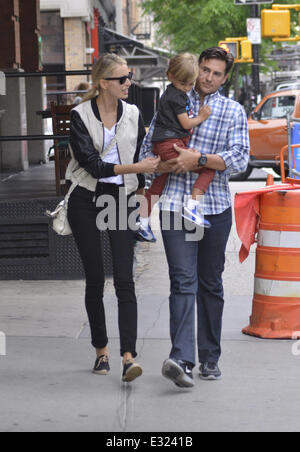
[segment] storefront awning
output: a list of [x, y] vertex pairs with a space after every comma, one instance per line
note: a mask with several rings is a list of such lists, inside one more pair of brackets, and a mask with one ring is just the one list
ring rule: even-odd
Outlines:
[[137, 69], [138, 81], [143, 82], [147, 82], [155, 80], [166, 80], [166, 72], [168, 65], [168, 59], [169, 53], [166, 51], [161, 49], [149, 48], [139, 41], [133, 38], [121, 34], [113, 30], [106, 28], [103, 29], [104, 48], [105, 52], [115, 52], [125, 58], [129, 67]]

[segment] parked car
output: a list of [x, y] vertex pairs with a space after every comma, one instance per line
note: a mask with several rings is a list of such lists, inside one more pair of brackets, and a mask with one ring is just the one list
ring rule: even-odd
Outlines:
[[247, 170], [243, 173], [233, 176], [233, 180], [246, 180], [249, 176], [254, 168], [261, 168], [265, 167], [274, 169], [275, 172], [280, 175], [280, 171], [279, 160], [276, 160], [280, 153], [281, 148], [288, 144], [287, 125], [287, 115], [288, 113], [295, 117], [300, 118], [300, 89], [288, 89], [274, 92], [266, 96], [262, 100], [250, 115], [248, 121], [250, 140], [250, 158]]
[[289, 89], [299, 89], [300, 87], [300, 83], [296, 81], [292, 82], [290, 82], [282, 83], [277, 86], [276, 87], [276, 91], [284, 90]]

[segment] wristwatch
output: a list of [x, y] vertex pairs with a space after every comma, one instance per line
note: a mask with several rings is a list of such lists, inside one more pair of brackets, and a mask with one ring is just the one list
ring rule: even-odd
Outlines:
[[207, 161], [207, 159], [206, 155], [202, 154], [201, 154], [200, 158], [198, 160], [198, 167], [202, 167], [206, 165]]

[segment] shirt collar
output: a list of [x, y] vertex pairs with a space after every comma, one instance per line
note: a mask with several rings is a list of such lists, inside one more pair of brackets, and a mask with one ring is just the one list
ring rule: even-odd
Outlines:
[[[204, 104], [207, 104], [219, 98], [220, 98], [221, 95], [218, 90], [217, 92], [207, 95], [204, 100]], [[191, 95], [196, 99], [200, 101], [200, 97], [197, 91], [196, 91], [194, 87], [191, 92]]]

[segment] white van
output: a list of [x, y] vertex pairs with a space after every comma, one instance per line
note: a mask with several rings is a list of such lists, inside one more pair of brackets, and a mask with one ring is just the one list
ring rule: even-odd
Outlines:
[[278, 91], [288, 89], [299, 89], [300, 87], [300, 82], [296, 81], [292, 81], [294, 82], [288, 82], [280, 84], [276, 87], [276, 91]]

